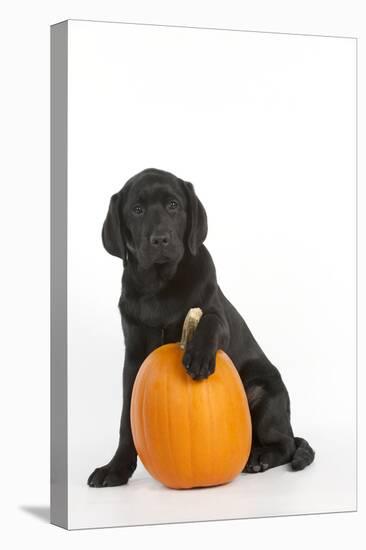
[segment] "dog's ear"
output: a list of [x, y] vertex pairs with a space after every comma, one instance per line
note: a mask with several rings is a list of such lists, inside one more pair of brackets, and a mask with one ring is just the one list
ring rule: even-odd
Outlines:
[[183, 182], [185, 187], [186, 193], [188, 200], [187, 238], [187, 244], [192, 255], [196, 255], [200, 246], [201, 246], [206, 238], [208, 229], [207, 224], [207, 217], [206, 212], [201, 202], [196, 195], [193, 185], [189, 182]]
[[127, 251], [124, 236], [122, 209], [122, 191], [111, 196], [108, 212], [102, 228], [102, 239], [104, 247], [110, 254], [119, 257], [125, 262], [127, 259]]

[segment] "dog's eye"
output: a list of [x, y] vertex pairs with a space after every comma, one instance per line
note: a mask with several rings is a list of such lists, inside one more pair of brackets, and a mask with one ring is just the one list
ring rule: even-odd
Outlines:
[[178, 206], [178, 205], [177, 201], [173, 200], [170, 200], [168, 203], [168, 208], [169, 210], [173, 210], [177, 208]]
[[143, 208], [139, 205], [135, 205], [133, 208], [133, 212], [138, 215], [144, 214], [143, 213]]

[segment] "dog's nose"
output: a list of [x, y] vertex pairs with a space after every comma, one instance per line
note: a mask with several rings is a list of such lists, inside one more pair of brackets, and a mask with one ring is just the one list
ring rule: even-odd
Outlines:
[[170, 241], [170, 237], [168, 233], [155, 233], [150, 236], [150, 244], [155, 247], [162, 246], [166, 246], [168, 245]]

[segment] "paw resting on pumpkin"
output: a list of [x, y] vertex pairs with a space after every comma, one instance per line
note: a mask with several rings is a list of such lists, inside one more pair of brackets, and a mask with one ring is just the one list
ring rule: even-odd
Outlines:
[[215, 372], [216, 355], [215, 352], [210, 349], [194, 344], [194, 342], [189, 342], [183, 357], [183, 363], [189, 375], [195, 380], [201, 380], [206, 378]]

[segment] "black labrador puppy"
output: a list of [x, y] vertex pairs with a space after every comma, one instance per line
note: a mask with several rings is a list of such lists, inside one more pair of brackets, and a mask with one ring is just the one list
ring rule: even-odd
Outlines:
[[277, 368], [271, 364], [255, 340], [244, 320], [224, 295], [217, 283], [214, 262], [203, 243], [207, 234], [207, 220], [205, 211], [191, 184], [167, 172], [155, 169], [147, 169], [131, 178], [120, 191], [112, 196], [102, 232], [103, 245], [109, 253], [123, 260], [122, 292], [119, 303], [126, 349], [123, 373], [123, 401], [118, 448], [110, 462], [94, 471], [87, 480], [90, 487], [102, 487], [126, 484], [136, 468], [137, 456], [132, 437], [130, 422], [130, 407], [132, 387], [140, 366], [148, 354], [162, 344], [179, 341], [184, 317], [191, 307], [201, 307], [203, 315], [184, 355], [183, 362], [190, 376], [197, 381], [206, 378], [215, 370], [215, 355], [219, 347], [228, 354], [239, 372], [247, 394], [253, 424], [253, 442], [250, 456], [244, 471], [256, 473], [290, 462], [293, 470], [301, 470], [314, 460], [314, 452], [305, 439], [294, 437], [290, 421], [290, 405], [288, 393]]

